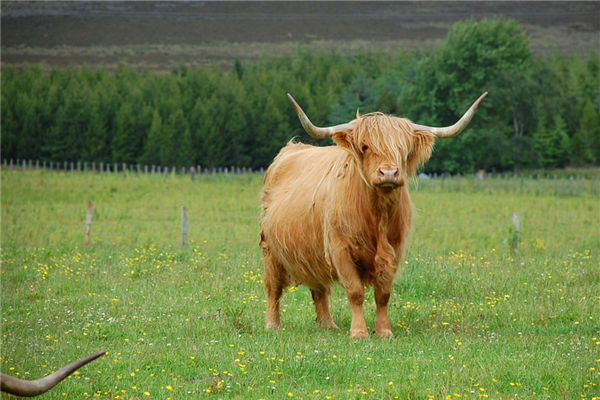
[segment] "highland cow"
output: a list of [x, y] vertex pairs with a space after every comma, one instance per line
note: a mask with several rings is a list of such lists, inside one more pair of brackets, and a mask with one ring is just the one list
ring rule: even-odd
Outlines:
[[280, 329], [280, 299], [285, 288], [292, 284], [303, 284], [311, 290], [319, 326], [337, 329], [329, 310], [329, 298], [332, 284], [339, 282], [345, 290], [352, 313], [350, 332], [352, 338], [369, 337], [363, 313], [365, 286], [373, 286], [376, 306], [375, 335], [379, 337], [393, 336], [387, 310], [392, 283], [401, 260], [411, 225], [412, 207], [407, 181], [421, 164], [429, 159], [435, 138], [453, 138], [465, 128], [487, 93], [483, 93], [455, 125], [447, 127], [431, 127], [415, 124], [406, 119], [378, 113], [362, 115], [348, 123], [324, 128], [314, 126], [294, 99], [287, 94], [305, 130], [315, 139], [332, 138], [336, 146], [320, 147], [290, 142], [278, 154], [266, 172], [262, 194], [260, 241], [265, 267], [264, 282], [267, 299], [266, 329]]

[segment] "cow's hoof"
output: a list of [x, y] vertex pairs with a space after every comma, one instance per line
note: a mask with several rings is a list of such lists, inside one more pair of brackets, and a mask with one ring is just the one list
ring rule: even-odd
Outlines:
[[335, 330], [339, 329], [338, 327], [333, 320], [330, 320], [326, 321], [319, 321], [318, 323], [320, 328], [325, 329], [330, 329]]
[[393, 334], [391, 330], [387, 329], [383, 329], [379, 331], [377, 331], [375, 332], [375, 336], [381, 338], [389, 338], [393, 337]]
[[350, 330], [350, 335], [351, 339], [360, 339], [367, 338], [369, 337], [369, 333], [365, 330]]
[[280, 323], [278, 323], [267, 321], [265, 325], [266, 329], [269, 330], [279, 330], [281, 327]]

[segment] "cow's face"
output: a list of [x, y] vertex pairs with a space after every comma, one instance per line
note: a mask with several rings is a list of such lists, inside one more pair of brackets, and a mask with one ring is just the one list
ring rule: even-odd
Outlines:
[[416, 168], [430, 157], [434, 140], [434, 136], [430, 132], [413, 130], [410, 121], [378, 113], [364, 115], [351, 122], [354, 127], [351, 131], [337, 132], [333, 137], [337, 144], [346, 148], [352, 152], [360, 166], [362, 176], [369, 185], [387, 193], [405, 184], [409, 176], [414, 175]]
[[386, 192], [391, 192], [404, 184], [407, 177], [414, 174], [418, 166], [428, 160], [431, 154], [434, 138], [451, 138], [457, 135], [467, 126], [480, 104], [487, 95], [486, 91], [476, 100], [462, 117], [454, 125], [443, 127], [434, 127], [412, 123], [406, 119], [385, 115], [381, 113], [374, 113], [361, 116], [350, 122], [327, 127], [316, 127], [289, 93], [288, 96], [304, 128], [313, 138], [322, 139], [332, 137], [336, 143], [350, 151], [357, 162], [362, 177], [367, 184]]

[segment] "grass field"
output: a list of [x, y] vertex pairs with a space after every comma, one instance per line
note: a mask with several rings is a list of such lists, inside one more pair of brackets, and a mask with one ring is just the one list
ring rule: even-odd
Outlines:
[[[265, 299], [261, 280], [263, 268], [258, 243], [259, 196], [261, 177], [257, 175], [203, 177], [193, 182], [188, 178], [10, 171], [2, 171], [1, 372], [27, 379], [36, 379], [79, 357], [104, 349], [110, 352], [57, 386], [45, 399], [160, 399], [205, 398], [274, 399], [456, 399], [461, 398], [520, 399], [600, 399], [600, 217], [598, 197], [444, 192], [422, 188], [412, 194], [417, 213], [412, 240], [393, 287], [390, 314], [394, 339], [349, 340], [350, 311], [340, 286], [334, 290], [331, 306], [339, 331], [318, 330], [308, 289], [291, 287], [282, 299], [282, 331], [264, 331]], [[513, 211], [521, 214], [520, 246], [515, 253], [510, 252]], [[86, 201], [94, 202], [90, 247], [83, 247]], [[180, 206], [187, 206], [189, 245], [181, 248]], [[372, 290], [367, 290], [366, 324], [374, 326], [374, 304]]]

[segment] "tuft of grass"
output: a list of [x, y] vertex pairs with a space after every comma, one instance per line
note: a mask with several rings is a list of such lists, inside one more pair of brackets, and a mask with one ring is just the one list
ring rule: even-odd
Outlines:
[[[288, 289], [282, 300], [282, 331], [268, 333], [264, 328], [265, 299], [262, 286], [262, 259], [257, 245], [261, 176], [205, 176], [194, 181], [181, 177], [49, 173], [40, 171], [2, 171], [1, 372], [27, 379], [36, 379], [81, 356], [106, 348], [110, 354], [87, 366], [52, 390], [45, 398], [167, 399], [194, 398], [336, 399], [357, 398], [388, 399], [528, 398], [541, 399], [595, 399], [600, 393], [600, 270], [598, 260], [600, 243], [598, 198], [479, 192], [464, 193], [420, 187], [412, 192], [417, 214], [411, 242], [393, 287], [389, 313], [395, 337], [384, 341], [373, 337], [358, 341], [349, 340], [350, 312], [342, 288], [334, 288], [330, 307], [340, 331], [317, 330], [309, 291], [302, 287]], [[509, 236], [513, 211], [521, 214], [520, 248], [511, 254]], [[188, 207], [188, 247], [180, 247], [180, 206]], [[83, 247], [87, 200], [94, 204], [90, 247]], [[374, 323], [373, 291], [368, 289], [365, 311], [369, 327]]]

